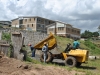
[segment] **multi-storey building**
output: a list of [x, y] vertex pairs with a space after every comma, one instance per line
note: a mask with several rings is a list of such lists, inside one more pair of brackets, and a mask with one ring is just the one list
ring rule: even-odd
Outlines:
[[48, 34], [51, 32], [56, 35], [65, 37], [74, 38], [80, 38], [80, 29], [76, 28], [75, 29], [72, 25], [58, 21], [55, 21], [48, 19], [36, 16], [32, 17], [28, 17], [22, 16], [23, 17], [19, 17], [17, 18], [12, 20], [11, 26], [14, 27], [20, 28], [24, 30], [31, 30], [35, 31], [44, 32]]
[[80, 39], [81, 35], [80, 34], [80, 29], [76, 28], [75, 29], [72, 25], [61, 22], [57, 21], [56, 22], [47, 26], [48, 27], [47, 34], [49, 34], [51, 32], [56, 35], [64, 37], [66, 37], [74, 39], [75, 38]]
[[0, 21], [0, 25], [4, 28], [9, 27], [11, 26], [11, 22], [9, 21]]
[[20, 17], [17, 18], [12, 20], [12, 24], [11, 22], [12, 27], [15, 27], [20, 28], [24, 30], [31, 30], [36, 31], [43, 32], [47, 33], [47, 29], [46, 26], [55, 22], [55, 21], [44, 18], [36, 16], [29, 17], [29, 16], [26, 17], [24, 16]]

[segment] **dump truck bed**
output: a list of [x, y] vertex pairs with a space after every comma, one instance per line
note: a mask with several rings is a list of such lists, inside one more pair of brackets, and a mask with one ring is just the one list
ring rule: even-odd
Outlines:
[[47, 42], [48, 46], [48, 50], [54, 49], [55, 48], [57, 44], [56, 39], [52, 33], [50, 33], [48, 37], [42, 41], [38, 43], [33, 47], [36, 49], [41, 50], [44, 45], [44, 42]]

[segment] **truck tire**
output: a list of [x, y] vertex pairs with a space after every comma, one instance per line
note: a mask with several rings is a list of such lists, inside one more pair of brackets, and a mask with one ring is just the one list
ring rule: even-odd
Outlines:
[[71, 56], [70, 56], [66, 58], [65, 61], [65, 65], [71, 67], [76, 67], [77, 63], [76, 58], [75, 58]]
[[51, 62], [52, 62], [54, 58], [53, 59], [52, 54], [53, 53], [49, 52], [51, 55], [50, 63]]
[[54, 58], [52, 57], [50, 61], [51, 62], [52, 62]]
[[77, 63], [76, 67], [80, 67], [82, 63], [81, 62], [77, 62]]
[[[53, 61], [52, 60], [52, 53], [51, 52], [47, 52], [47, 56], [46, 63]], [[43, 55], [45, 54], [42, 53], [40, 57], [40, 61], [43, 62], [44, 62], [44, 58]]]

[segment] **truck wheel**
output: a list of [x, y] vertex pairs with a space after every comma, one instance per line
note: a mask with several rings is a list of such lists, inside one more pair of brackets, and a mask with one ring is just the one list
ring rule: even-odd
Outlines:
[[52, 57], [50, 61], [51, 62], [52, 62], [54, 58]]
[[75, 58], [70, 56], [71, 57], [67, 57], [65, 60], [65, 65], [70, 67], [74, 67], [78, 64], [77, 63]]
[[[51, 62], [52, 58], [52, 53], [51, 52], [47, 52], [47, 56], [46, 63]], [[43, 62], [44, 62], [44, 58], [43, 55], [45, 54], [42, 53], [40, 57], [40, 61]]]
[[54, 58], [53, 59], [52, 54], [53, 53], [49, 52], [51, 54], [51, 58], [49, 62], [52, 62]]
[[77, 62], [77, 63], [76, 67], [80, 67], [80, 66], [82, 63], [81, 62]]

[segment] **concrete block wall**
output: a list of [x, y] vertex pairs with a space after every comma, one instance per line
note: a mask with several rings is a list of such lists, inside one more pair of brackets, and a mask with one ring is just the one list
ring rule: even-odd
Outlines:
[[15, 32], [19, 32], [23, 35], [21, 36], [26, 38], [23, 39], [25, 39], [24, 42], [25, 45], [28, 45], [30, 42], [33, 46], [34, 45], [41, 41], [47, 37], [48, 37], [48, 34], [43, 33], [39, 32], [29, 31], [17, 29], [12, 29], [8, 28], [10, 29], [4, 29], [0, 30], [0, 32], [6, 32], [10, 33]]
[[20, 34], [15, 34], [13, 33], [11, 37], [12, 44], [14, 49], [14, 58], [18, 59], [18, 57], [20, 54], [20, 50], [22, 46], [22, 35]]
[[[0, 31], [5, 32], [11, 33], [16, 32], [22, 33], [21, 34], [22, 36], [18, 37], [20, 36], [15, 36], [11, 37], [13, 46], [14, 46], [14, 57], [17, 59], [19, 59], [20, 53], [19, 55], [19, 51], [21, 48], [22, 43], [22, 39], [24, 36], [24, 45], [28, 45], [29, 43], [33, 45], [33, 46], [43, 40], [48, 37], [48, 35], [44, 33], [38, 32], [29, 31], [14, 29], [3, 29], [5, 30], [0, 30]], [[8, 51], [7, 49], [6, 51], [4, 51], [6, 55]], [[2, 49], [3, 49], [3, 48], [2, 47]]]
[[36, 32], [23, 31], [21, 31], [23, 37], [25, 37], [24, 40], [24, 44], [26, 45], [30, 44], [34, 45], [41, 41], [47, 37], [48, 37], [48, 35], [44, 33]]

